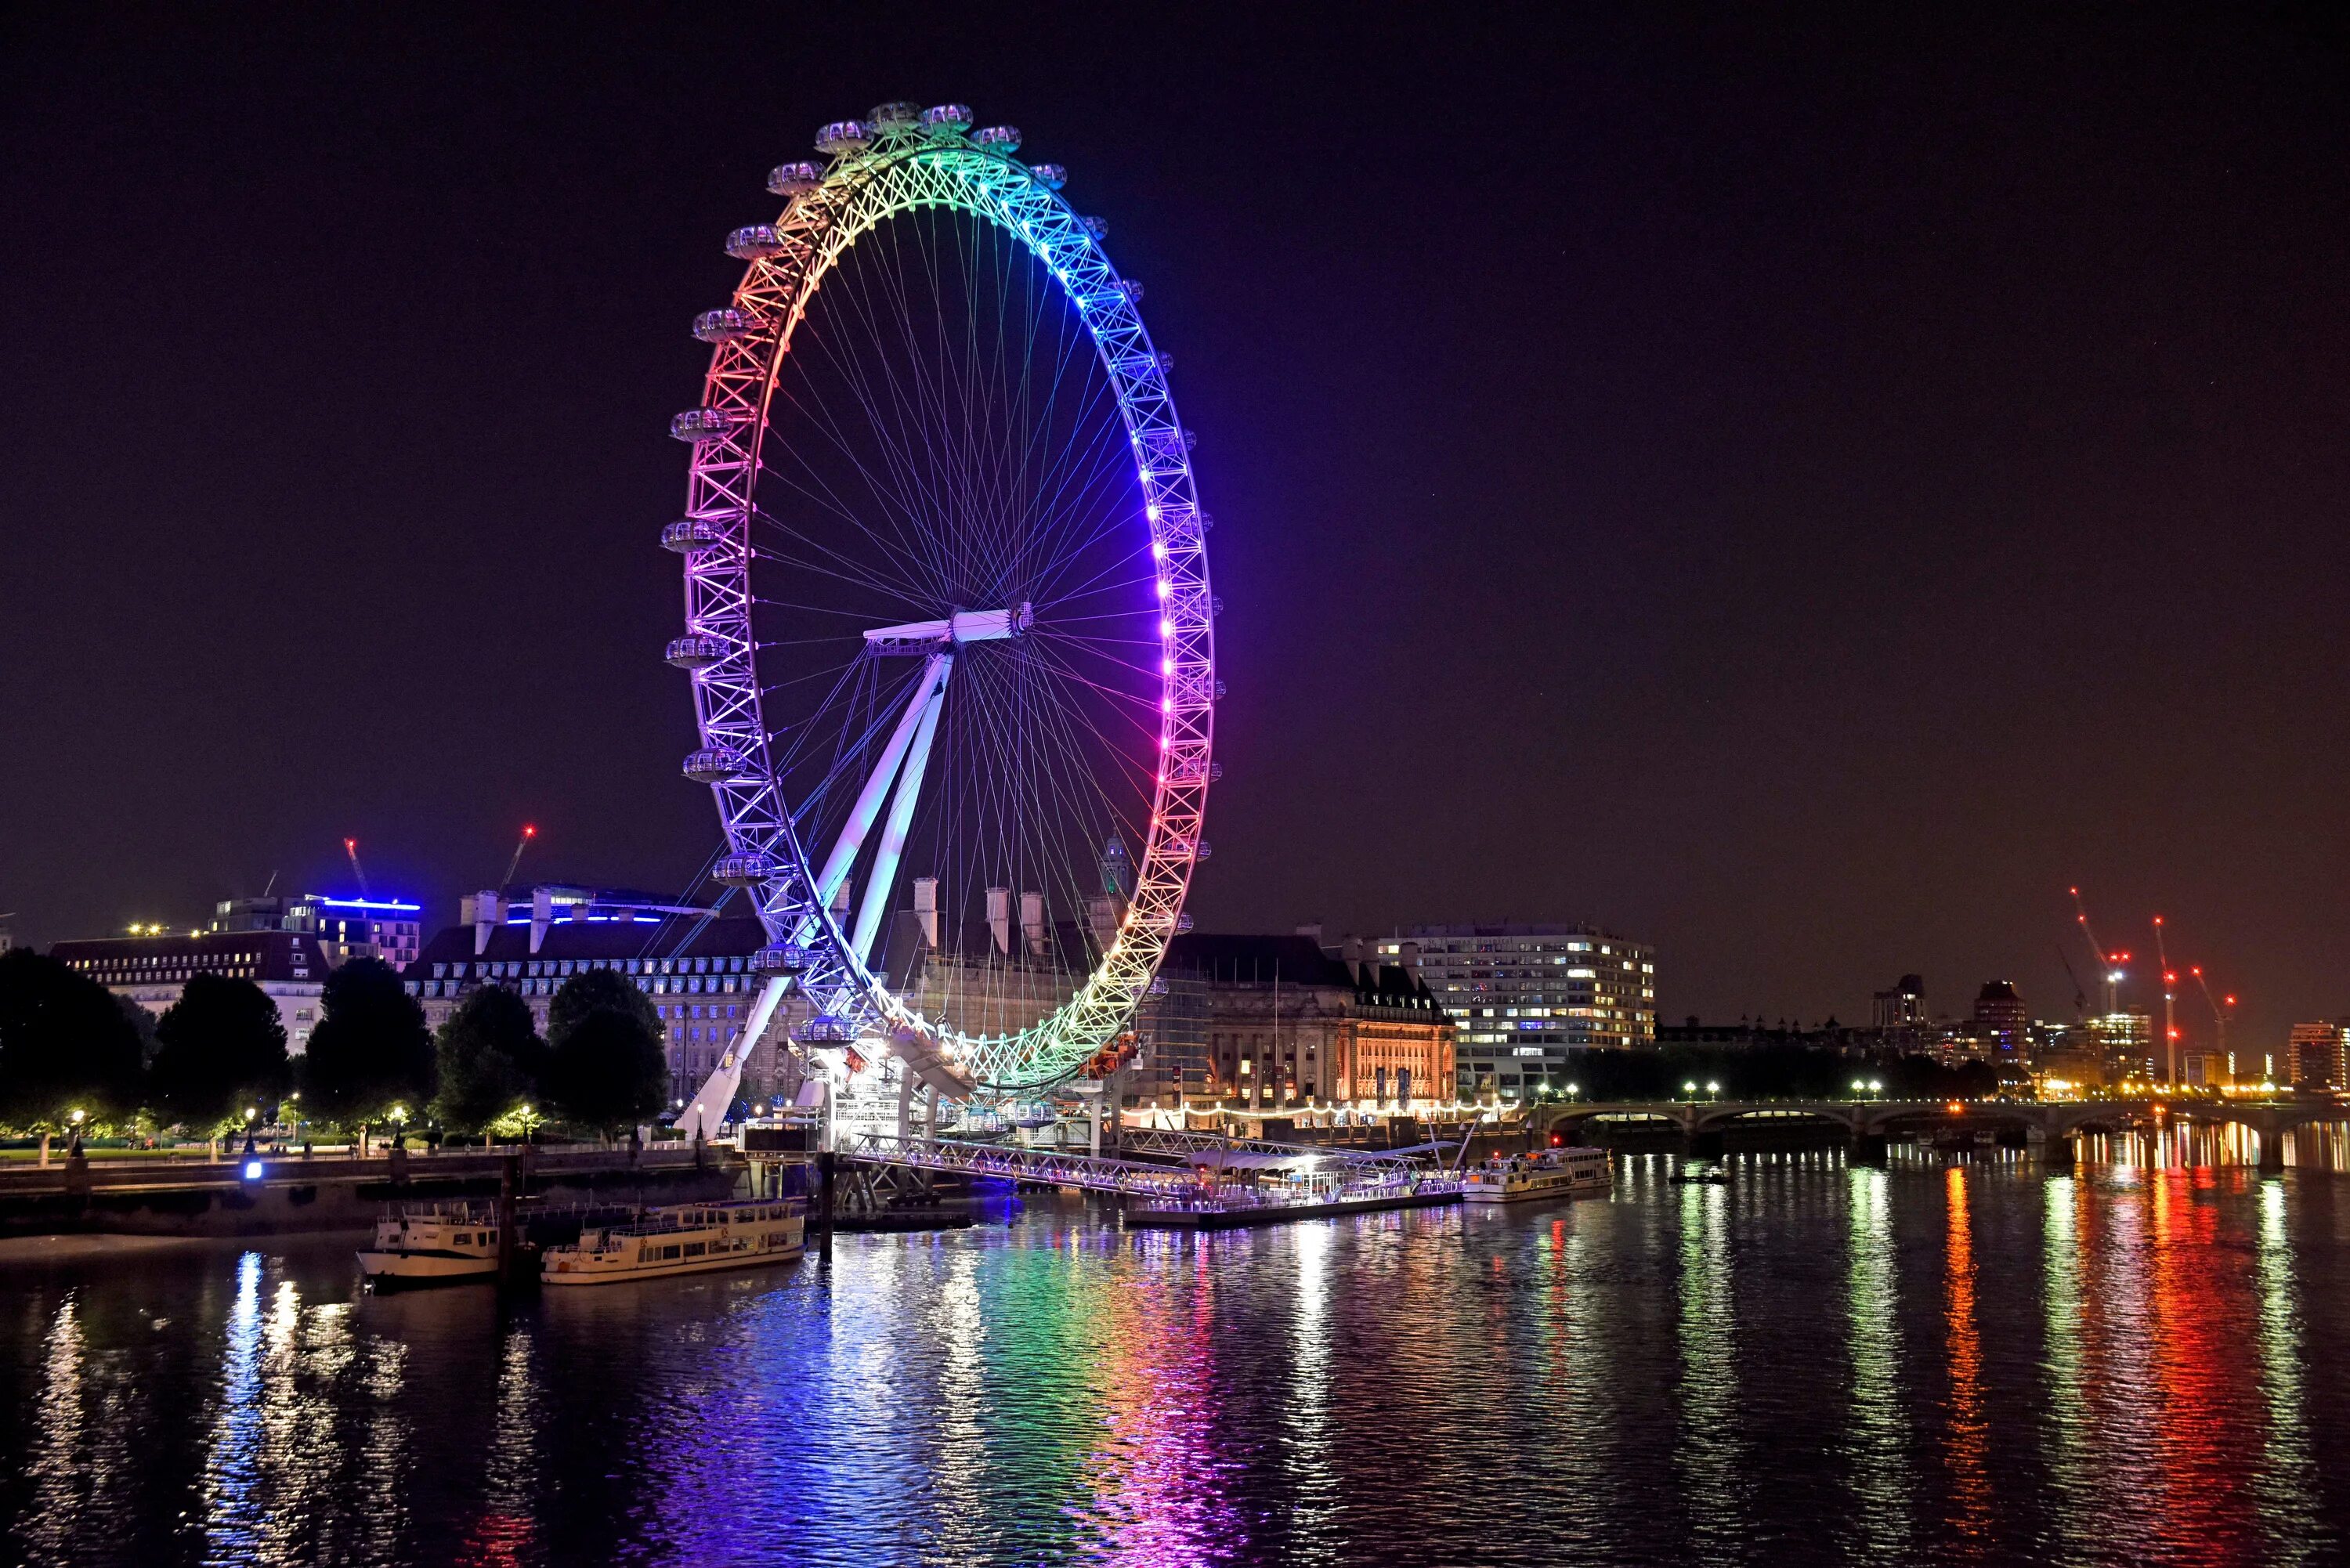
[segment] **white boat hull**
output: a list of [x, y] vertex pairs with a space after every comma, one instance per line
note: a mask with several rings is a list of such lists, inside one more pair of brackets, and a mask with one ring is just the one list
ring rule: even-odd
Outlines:
[[1471, 1186], [1463, 1189], [1463, 1201], [1473, 1203], [1495, 1203], [1516, 1202], [1602, 1193], [1610, 1189], [1611, 1182], [1603, 1179], [1566, 1181], [1539, 1186], [1528, 1185], [1513, 1189], [1499, 1187]]
[[805, 1244], [757, 1253], [737, 1253], [608, 1269], [548, 1270], [542, 1277], [546, 1286], [578, 1286], [612, 1284], [674, 1275], [730, 1270], [791, 1262], [804, 1256]]
[[367, 1280], [379, 1285], [422, 1285], [493, 1280], [496, 1271], [496, 1258], [442, 1254], [422, 1254], [361, 1251], [357, 1255]]
[[577, 1243], [550, 1249], [542, 1256], [542, 1283], [560, 1287], [598, 1285], [781, 1263], [799, 1258], [805, 1252], [805, 1206], [798, 1199], [739, 1200], [652, 1210], [629, 1224], [586, 1229]]

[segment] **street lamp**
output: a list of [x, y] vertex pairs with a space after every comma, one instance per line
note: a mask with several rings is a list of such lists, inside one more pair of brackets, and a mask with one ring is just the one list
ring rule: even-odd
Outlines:
[[1694, 1081], [1685, 1081], [1683, 1087], [1684, 1096], [1693, 1101], [1697, 1094], [1698, 1086]]
[[1720, 1085], [1718, 1082], [1710, 1080], [1706, 1085], [1706, 1088], [1709, 1095], [1718, 1098], [1720, 1092]]
[[1869, 1092], [1873, 1094], [1881, 1092], [1881, 1081], [1875, 1079], [1870, 1079], [1866, 1085]]

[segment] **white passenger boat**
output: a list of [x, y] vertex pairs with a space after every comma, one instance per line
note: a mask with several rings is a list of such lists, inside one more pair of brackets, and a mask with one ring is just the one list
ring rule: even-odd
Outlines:
[[1497, 1156], [1469, 1168], [1462, 1177], [1462, 1196], [1466, 1201], [1476, 1203], [1520, 1201], [1607, 1191], [1613, 1184], [1610, 1157], [1605, 1149], [1585, 1147], [1545, 1149], [1530, 1155]]
[[495, 1213], [490, 1206], [462, 1205], [394, 1206], [378, 1223], [373, 1248], [356, 1254], [368, 1282], [380, 1290], [495, 1279], [498, 1241]]
[[547, 1248], [543, 1260], [543, 1282], [548, 1286], [592, 1285], [780, 1262], [800, 1256], [804, 1250], [805, 1201], [797, 1198], [701, 1204], [648, 1210], [641, 1219], [622, 1224], [585, 1229], [577, 1244]]

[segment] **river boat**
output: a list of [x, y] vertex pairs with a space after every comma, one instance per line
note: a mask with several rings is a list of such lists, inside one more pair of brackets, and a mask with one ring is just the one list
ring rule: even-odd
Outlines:
[[1693, 1171], [1679, 1171], [1670, 1176], [1668, 1179], [1672, 1185], [1726, 1185], [1729, 1179], [1726, 1172], [1719, 1169], [1708, 1169]]
[[1467, 1169], [1461, 1177], [1461, 1198], [1471, 1203], [1514, 1202], [1607, 1191], [1612, 1185], [1612, 1166], [1607, 1150], [1590, 1147], [1546, 1149], [1531, 1155], [1496, 1156]]
[[595, 1285], [775, 1263], [797, 1258], [804, 1252], [806, 1202], [799, 1199], [770, 1199], [691, 1205], [650, 1210], [629, 1222], [586, 1228], [576, 1244], [548, 1248], [542, 1262], [542, 1282], [547, 1287]]
[[497, 1272], [498, 1231], [494, 1210], [486, 1205], [394, 1205], [379, 1221], [372, 1248], [356, 1254], [369, 1284], [379, 1291], [417, 1286], [493, 1282]]

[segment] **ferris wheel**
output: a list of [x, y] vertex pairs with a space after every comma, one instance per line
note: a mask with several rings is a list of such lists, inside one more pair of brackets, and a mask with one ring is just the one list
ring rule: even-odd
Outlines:
[[890, 103], [818, 132], [820, 162], [784, 163], [769, 178], [781, 215], [733, 232], [726, 250], [748, 265], [729, 306], [700, 315], [692, 330], [713, 348], [701, 405], [676, 416], [671, 432], [693, 447], [685, 511], [661, 539], [683, 558], [686, 624], [666, 658], [690, 674], [700, 740], [681, 771], [712, 789], [728, 842], [713, 875], [747, 891], [768, 936], [751, 966], [767, 979], [744, 1032], [695, 1103], [705, 1127], [732, 1101], [743, 1049], [795, 988], [809, 1041], [882, 1041], [915, 1078], [947, 1096], [1011, 1096], [1059, 1084], [1115, 1049], [1177, 930], [1201, 836], [1217, 683], [1203, 514], [1168, 374], [1139, 315], [1142, 286], [1119, 276], [1102, 249], [1107, 225], [1069, 205], [1058, 165], [1021, 162], [1016, 129], [974, 129], [969, 108]]

